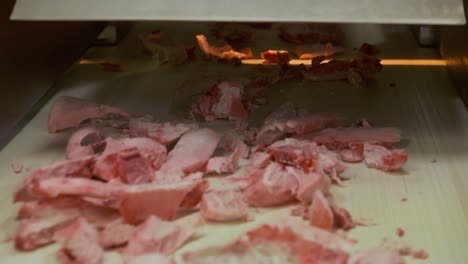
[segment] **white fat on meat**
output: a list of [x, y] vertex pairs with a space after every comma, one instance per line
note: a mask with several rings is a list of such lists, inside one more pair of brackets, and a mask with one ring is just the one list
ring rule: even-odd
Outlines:
[[233, 221], [242, 220], [249, 220], [248, 205], [243, 201], [243, 197], [241, 192], [232, 190], [217, 190], [215, 191], [210, 191], [204, 194], [202, 199], [200, 203], [200, 212], [203, 218], [208, 221], [221, 222]]
[[177, 173], [179, 172], [187, 174], [199, 171], [203, 171], [208, 161], [212, 156], [219, 141], [219, 137], [215, 131], [205, 128], [200, 129], [195, 129], [190, 131], [183, 135], [174, 148], [169, 154], [166, 162], [161, 166], [161, 171], [169, 173]]
[[54, 239], [62, 245], [62, 249], [57, 253], [59, 262], [63, 264], [74, 263], [99, 264], [103, 262], [104, 256], [104, 252], [99, 243], [98, 231], [83, 218], [78, 218], [54, 234]]
[[364, 159], [367, 166], [371, 168], [376, 168], [385, 171], [391, 171], [400, 169], [406, 164], [408, 157], [406, 151], [403, 149], [392, 149], [390, 150], [383, 146], [366, 143], [364, 145]]
[[95, 153], [92, 143], [98, 142], [101, 138], [100, 132], [97, 128], [87, 127], [78, 130], [73, 133], [70, 137], [67, 144], [66, 149], [66, 155], [67, 159], [75, 159], [82, 158], [89, 155], [94, 155]]

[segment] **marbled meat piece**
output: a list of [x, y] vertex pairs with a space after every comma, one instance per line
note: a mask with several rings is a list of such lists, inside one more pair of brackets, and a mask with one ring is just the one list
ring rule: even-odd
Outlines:
[[126, 223], [122, 217], [108, 223], [100, 233], [99, 238], [100, 244], [104, 249], [118, 247], [125, 245], [129, 240], [132, 236], [136, 228], [136, 226]]
[[207, 92], [201, 96], [198, 100], [192, 107], [193, 112], [202, 116], [208, 121], [216, 119], [243, 120], [247, 119], [248, 113], [242, 101], [242, 96], [244, 88], [240, 83], [228, 81], [219, 81]]
[[351, 215], [348, 210], [339, 207], [333, 204], [331, 204], [331, 208], [333, 212], [334, 218], [334, 226], [337, 228], [342, 229], [346, 231], [353, 229], [354, 227], [358, 225], [358, 223], [353, 220]]
[[369, 143], [364, 143], [364, 159], [367, 166], [371, 168], [375, 168], [386, 171], [391, 171], [400, 169], [406, 164], [408, 157], [406, 151], [403, 149], [387, 149], [386, 147]]
[[240, 51], [236, 51], [229, 45], [225, 45], [221, 47], [211, 46], [204, 35], [196, 35], [196, 39], [199, 46], [203, 53], [208, 57], [214, 57], [227, 60], [238, 59], [238, 60], [247, 59], [252, 57], [252, 53], [250, 50]]
[[69, 160], [82, 158], [89, 155], [94, 155], [95, 151], [92, 144], [102, 139], [100, 132], [98, 129], [91, 127], [85, 127], [74, 132], [70, 137], [67, 144], [66, 151], [66, 156]]
[[229, 42], [247, 42], [252, 40], [254, 35], [254, 30], [248, 25], [240, 23], [217, 23], [212, 31], [213, 35], [219, 38]]
[[167, 145], [174, 143], [176, 141], [184, 134], [194, 127], [194, 125], [189, 123], [184, 122], [176, 123], [167, 122], [161, 123], [147, 120], [140, 118], [132, 118], [129, 122], [129, 132], [130, 136], [135, 137], [148, 137], [162, 144]]
[[297, 46], [294, 50], [294, 54], [300, 59], [307, 59], [309, 60], [315, 57], [321, 56], [328, 57], [335, 55], [344, 51], [344, 48], [340, 46], [334, 46], [334, 45], [330, 43], [326, 43], [324, 44], [311, 44], [301, 45]]
[[326, 230], [332, 230], [334, 223], [334, 216], [329, 201], [325, 197], [321, 191], [316, 191], [313, 195], [313, 199], [308, 211], [309, 215], [309, 220], [310, 224], [319, 228]]
[[216, 190], [214, 191], [210, 191], [204, 194], [202, 199], [200, 203], [200, 212], [203, 218], [208, 221], [221, 222], [244, 220], [244, 221], [249, 219], [248, 206], [243, 200], [242, 192], [231, 190]]
[[183, 135], [169, 154], [166, 162], [161, 166], [161, 171], [170, 173], [172, 172], [189, 174], [190, 173], [199, 171], [203, 171], [208, 161], [212, 156], [219, 141], [219, 136], [212, 130], [205, 128], [199, 129], [192, 130]]
[[92, 177], [92, 167], [94, 163], [96, 158], [93, 156], [87, 156], [80, 159], [63, 161], [42, 167], [34, 171], [25, 178], [22, 183], [18, 189], [15, 193], [14, 200], [15, 202], [22, 201], [28, 201], [36, 199], [31, 193], [31, 187], [38, 181], [54, 178], [88, 178]]
[[271, 63], [276, 63], [281, 65], [284, 64], [288, 64], [291, 59], [289, 55], [288, 51], [282, 50], [266, 50], [268, 51], [261, 52], [261, 56], [266, 62]]
[[344, 38], [344, 34], [338, 25], [334, 24], [318, 23], [291, 23], [282, 25], [279, 29], [279, 36], [282, 40], [293, 43], [297, 44], [312, 43], [323, 43], [342, 44]]
[[104, 251], [99, 243], [98, 231], [83, 218], [78, 218], [69, 224], [64, 228], [58, 231], [54, 235], [54, 240], [58, 241], [62, 245], [62, 249], [58, 253], [59, 262], [64, 264], [75, 263], [98, 264], [103, 262], [104, 256]]
[[281, 205], [295, 200], [295, 194], [298, 187], [298, 183], [296, 178], [293, 174], [289, 173], [285, 166], [275, 162], [271, 162], [265, 169], [259, 170], [251, 176], [251, 182], [243, 192], [244, 199], [249, 205], [257, 207], [264, 207], [268, 206]]
[[131, 114], [125, 110], [105, 105], [103, 105], [77, 98], [68, 96], [60, 96], [55, 101], [49, 113], [48, 120], [48, 129], [49, 133], [55, 133], [64, 129], [77, 127], [83, 122], [90, 119], [109, 119], [122, 118], [126, 119], [130, 117]]
[[383, 248], [376, 248], [353, 253], [348, 263], [351, 264], [372, 264], [376, 263], [387, 264], [404, 264], [406, 263], [404, 259], [398, 252], [391, 250]]
[[34, 218], [20, 220], [20, 225], [15, 238], [15, 248], [22, 251], [30, 251], [54, 242], [53, 236], [55, 232], [64, 227], [72, 221], [80, 216], [79, 210], [71, 209], [73, 210], [60, 210], [53, 214], [46, 217]]
[[126, 264], [177, 264], [174, 260], [167, 256], [162, 254], [156, 253], [152, 253], [154, 254], [146, 254], [133, 257], [129, 258], [129, 259]]
[[350, 143], [363, 143], [367, 142], [375, 144], [382, 145], [389, 147], [393, 146], [399, 143], [401, 139], [401, 131], [397, 128], [381, 128], [373, 127], [369, 128], [357, 127], [348, 127], [344, 128], [327, 128], [317, 132], [300, 136], [299, 138], [307, 139], [316, 142], [320, 145], [324, 145], [328, 148], [334, 150], [340, 150], [348, 148]]
[[238, 168], [239, 164], [239, 151], [236, 149], [234, 152], [227, 156], [215, 157], [210, 158], [207, 164], [206, 169], [206, 173], [215, 173], [220, 174], [227, 173], [231, 173], [235, 172]]
[[158, 253], [166, 255], [172, 254], [174, 251], [188, 241], [194, 234], [199, 223], [195, 221], [185, 219], [175, 222], [166, 222], [153, 215], [147, 218], [140, 226], [138, 226], [122, 252], [126, 257], [131, 256], [136, 256], [145, 254]]
[[199, 185], [205, 183], [201, 180], [183, 180], [183, 181], [165, 184], [160, 184], [156, 183], [130, 186], [120, 195], [120, 213], [127, 223], [136, 224], [144, 220], [151, 215], [155, 215], [164, 220], [171, 220], [175, 218], [177, 210], [180, 207], [187, 195]]

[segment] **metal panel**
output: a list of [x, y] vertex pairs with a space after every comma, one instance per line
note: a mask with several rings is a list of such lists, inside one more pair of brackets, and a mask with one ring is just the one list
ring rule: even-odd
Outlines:
[[240, 0], [236, 1], [226, 0], [209, 0], [197, 1], [175, 0], [170, 1], [158, 0], [79, 0], [18, 0], [11, 18], [17, 20], [130, 20], [205, 21], [284, 21], [295, 22], [304, 21], [327, 22], [385, 23], [412, 24], [465, 24], [465, 19], [462, 0], [356, 0], [352, 1], [346, 0], [292, 0], [288, 1], [280, 0], [260, 0], [254, 1]]

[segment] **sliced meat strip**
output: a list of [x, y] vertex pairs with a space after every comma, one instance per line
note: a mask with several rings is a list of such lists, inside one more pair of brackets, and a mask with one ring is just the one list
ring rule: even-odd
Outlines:
[[131, 136], [136, 137], [148, 137], [162, 144], [167, 145], [174, 143], [176, 141], [184, 134], [194, 127], [194, 124], [186, 123], [183, 122], [179, 123], [172, 123], [168, 122], [162, 123], [151, 121], [141, 118], [131, 118], [129, 124], [129, 132]]
[[166, 255], [172, 254], [175, 250], [184, 244], [194, 234], [199, 223], [196, 221], [181, 219], [185, 221], [171, 222], [167, 222], [162, 220], [155, 216], [149, 216], [134, 232], [127, 245], [121, 252], [127, 257], [130, 256], [136, 256], [145, 254], [158, 253]]
[[98, 231], [83, 218], [78, 218], [54, 234], [54, 240], [58, 241], [62, 245], [62, 249], [58, 252], [58, 256], [60, 263], [81, 263], [98, 264], [103, 262], [104, 256], [104, 252], [99, 243], [98, 236]]
[[[93, 171], [96, 176], [104, 180], [109, 181], [114, 179], [119, 180], [124, 183], [133, 184], [149, 183], [153, 180], [155, 171], [154, 164], [150, 159], [145, 158], [140, 150], [134, 147], [121, 150], [119, 152], [113, 153], [100, 157], [96, 162]], [[160, 159], [166, 156], [165, 153], [157, 153], [162, 154], [155, 159]], [[163, 162], [155, 161], [159, 164]]]
[[334, 223], [334, 216], [329, 201], [325, 197], [321, 191], [318, 191], [313, 194], [313, 199], [308, 211], [309, 215], [309, 221], [311, 225], [321, 228], [325, 230], [332, 230]]
[[391, 171], [400, 169], [406, 164], [408, 157], [406, 151], [403, 149], [394, 149], [390, 150], [382, 146], [368, 143], [364, 143], [364, 159], [368, 167], [375, 168], [386, 171]]
[[92, 143], [94, 143], [102, 139], [100, 132], [97, 128], [88, 127], [84, 128], [78, 130], [71, 135], [68, 141], [66, 149], [66, 155], [67, 159], [77, 159], [82, 158], [89, 155], [94, 155], [95, 153]]
[[196, 39], [198, 44], [200, 48], [206, 56], [211, 56], [216, 57], [220, 59], [224, 59], [228, 60], [235, 59], [239, 59], [239, 60], [251, 58], [253, 56], [252, 55], [251, 51], [241, 52], [234, 51], [230, 45], [227, 45], [220, 47], [211, 46], [204, 35], [196, 35]]
[[32, 200], [35, 198], [31, 193], [30, 189], [34, 184], [35, 182], [46, 179], [67, 177], [74, 178], [90, 178], [92, 174], [91, 170], [96, 158], [93, 156], [87, 156], [80, 159], [60, 162], [54, 163], [54, 164], [42, 167], [36, 170], [27, 176], [24, 180], [22, 184], [15, 193], [14, 202]]
[[104, 249], [118, 247], [125, 245], [129, 240], [132, 236], [136, 228], [135, 226], [126, 223], [122, 217], [108, 223], [100, 233], [99, 238], [100, 244]]
[[149, 254], [141, 255], [131, 258], [130, 259], [130, 260], [126, 262], [129, 264], [177, 264], [174, 260], [169, 257], [162, 254], [161, 254], [155, 253], [157, 254]]
[[80, 216], [79, 210], [73, 209], [66, 210], [60, 210], [53, 214], [46, 217], [21, 220], [19, 229], [15, 238], [15, 248], [22, 251], [30, 251], [49, 244], [53, 242], [53, 236], [56, 231], [64, 227], [72, 221]]
[[353, 254], [350, 259], [348, 263], [351, 264], [372, 264], [376, 263], [387, 264], [405, 264], [404, 258], [399, 254], [395, 251], [383, 248], [375, 248], [373, 249], [365, 250]]
[[232, 173], [236, 171], [239, 165], [239, 152], [236, 148], [236, 150], [228, 156], [220, 157], [214, 157], [210, 159], [209, 160], [206, 167], [206, 173], [215, 173], [219, 174], [226, 173]]
[[219, 190], [215, 191], [211, 191], [204, 194], [202, 199], [200, 203], [200, 210], [201, 214], [205, 220], [210, 221], [221, 222], [241, 220], [248, 220], [249, 216], [247, 209], [248, 209], [247, 204], [243, 201], [243, 197], [241, 192], [230, 190]]
[[300, 136], [300, 138], [306, 139], [317, 142], [320, 145], [324, 145], [328, 148], [334, 150], [340, 150], [348, 148], [350, 143], [362, 143], [369, 142], [380, 145], [389, 146], [387, 147], [393, 146], [400, 142], [401, 136], [401, 131], [397, 128], [381, 128], [373, 127], [369, 128], [359, 127], [349, 127], [345, 128], [328, 128], [311, 134]]
[[243, 192], [244, 199], [249, 205], [259, 207], [271, 206], [284, 204], [293, 201], [295, 198], [295, 193], [297, 189], [297, 180], [295, 176], [288, 172], [284, 166], [278, 163], [272, 162], [264, 169], [259, 170], [252, 175], [252, 181]]
[[201, 171], [205, 168], [206, 164], [213, 154], [219, 141], [219, 136], [212, 130], [205, 128], [201, 129], [195, 129], [183, 135], [174, 148], [169, 154], [166, 162], [161, 166], [161, 171], [169, 173], [174, 172], [176, 173], [181, 172], [186, 174], [194, 172]]
[[39, 198], [54, 198], [60, 195], [87, 196], [100, 198], [117, 199], [122, 192], [127, 187], [119, 184], [105, 183], [89, 179], [79, 178], [51, 178], [35, 182], [31, 189], [33, 195]]
[[151, 215], [155, 215], [164, 220], [171, 220], [175, 218], [177, 209], [180, 207], [187, 195], [199, 185], [205, 183], [200, 180], [185, 180], [180, 182], [165, 184], [148, 184], [131, 186], [124, 191], [121, 195], [120, 204], [120, 213], [127, 223], [136, 224], [144, 220]]
[[96, 103], [73, 97], [67, 96], [60, 96], [55, 101], [49, 113], [48, 120], [48, 129], [49, 133], [55, 133], [64, 129], [77, 127], [84, 121], [91, 119], [105, 119], [118, 117], [119, 118], [130, 118], [130, 113], [122, 109], [117, 108], [105, 105], [101, 105]]
[[294, 54], [300, 59], [309, 59], [309, 60], [315, 57], [321, 56], [328, 57], [335, 55], [344, 51], [344, 48], [340, 46], [334, 46], [334, 45], [330, 43], [325, 43], [327, 44], [311, 44], [301, 45], [297, 46], [294, 50]]
[[268, 51], [261, 52], [261, 57], [265, 60], [270, 63], [285, 64], [287, 64], [291, 59], [288, 52], [284, 50], [266, 50]]

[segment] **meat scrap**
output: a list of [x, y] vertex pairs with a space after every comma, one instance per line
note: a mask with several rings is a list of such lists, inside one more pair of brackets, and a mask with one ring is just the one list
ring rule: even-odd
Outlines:
[[268, 51], [261, 52], [261, 56], [266, 62], [271, 63], [276, 63], [282, 65], [282, 64], [286, 64], [291, 60], [287, 51], [283, 50], [266, 50]]
[[58, 256], [60, 263], [82, 263], [97, 264], [103, 262], [104, 252], [102, 248], [99, 244], [98, 231], [83, 218], [78, 218], [64, 228], [54, 234], [54, 240], [58, 241], [62, 245], [62, 249], [58, 252]]
[[406, 151], [403, 149], [394, 149], [390, 150], [382, 146], [368, 143], [364, 143], [364, 157], [366, 164], [369, 168], [375, 168], [386, 171], [391, 171], [401, 169], [405, 165], [408, 158]]
[[215, 173], [219, 174], [226, 173], [232, 173], [236, 171], [238, 167], [239, 163], [239, 152], [236, 148], [236, 150], [228, 156], [214, 157], [210, 159], [209, 160], [206, 167], [206, 173]]
[[224, 134], [219, 143], [219, 148], [221, 148], [224, 152], [228, 153], [233, 152], [238, 149], [239, 155], [242, 158], [248, 159], [250, 151], [249, 147], [245, 144], [244, 139], [244, 137], [233, 131], [229, 131]]
[[210, 121], [216, 119], [244, 120], [248, 117], [248, 113], [243, 104], [242, 99], [244, 87], [239, 83], [227, 81], [219, 81], [207, 92], [200, 97], [192, 107], [192, 111], [197, 114], [203, 116], [205, 120]]
[[313, 199], [308, 211], [309, 213], [309, 218], [310, 224], [319, 228], [326, 230], [332, 230], [334, 223], [334, 219], [333, 212], [331, 208], [330, 204], [321, 191], [316, 191], [313, 195]]
[[136, 256], [146, 254], [159, 253], [165, 255], [172, 254], [175, 250], [181, 246], [195, 233], [198, 222], [183, 220], [185, 221], [173, 222], [166, 222], [155, 216], [150, 216], [139, 226], [138, 226], [122, 252], [126, 257], [131, 256]]
[[238, 59], [238, 60], [247, 59], [252, 57], [252, 53], [250, 50], [240, 51], [234, 51], [230, 45], [225, 45], [221, 47], [218, 47], [210, 45], [204, 35], [196, 35], [196, 39], [198, 44], [200, 48], [207, 57], [213, 56], [218, 58], [227, 60]]
[[68, 96], [60, 96], [55, 101], [49, 113], [48, 120], [48, 129], [49, 133], [55, 133], [64, 129], [77, 127], [83, 122], [90, 119], [126, 119], [130, 117], [130, 113], [125, 110], [105, 105], [103, 105], [77, 98]]
[[126, 223], [121, 217], [117, 219], [108, 223], [100, 233], [99, 237], [100, 245], [104, 248], [112, 248], [122, 246], [126, 244], [132, 236], [134, 232], [136, 227], [132, 225]]
[[334, 46], [334, 45], [330, 43], [326, 43], [324, 44], [312, 44], [300, 45], [295, 48], [293, 53], [300, 59], [307, 59], [309, 60], [315, 57], [321, 56], [325, 57], [329, 57], [335, 55], [344, 51], [344, 48], [340, 46]]
[[101, 134], [100, 136], [100, 131], [95, 128], [90, 127], [86, 127], [78, 130], [73, 133], [70, 137], [67, 144], [66, 151], [66, 155], [67, 159], [77, 159], [82, 158], [89, 155], [94, 155], [95, 153], [92, 143], [94, 143], [102, 139]]
[[204, 194], [202, 199], [200, 203], [200, 210], [201, 214], [205, 220], [210, 221], [220, 222], [242, 220], [249, 220], [248, 208], [247, 204], [243, 200], [242, 193], [237, 191], [227, 190], [219, 190], [217, 191], [211, 191]]
[[413, 258], [418, 259], [426, 259], [430, 256], [429, 255], [425, 250], [421, 249], [419, 250], [413, 251], [411, 255]]
[[398, 227], [395, 232], [398, 237], [403, 237], [405, 233], [405, 230], [399, 227]]
[[344, 39], [344, 35], [342, 31], [337, 24], [311, 23], [308, 24], [304, 23], [292, 23], [283, 25], [279, 29], [279, 36], [282, 40], [298, 44], [311, 43], [324, 43], [341, 44]]
[[130, 136], [135, 137], [148, 137], [162, 144], [167, 145], [174, 143], [177, 140], [184, 134], [194, 127], [194, 125], [189, 123], [182, 122], [178, 123], [172, 123], [168, 122], [162, 123], [152, 121], [142, 118], [132, 118], [129, 122], [129, 132]]
[[213, 154], [219, 141], [219, 137], [215, 131], [206, 128], [198, 129], [192, 130], [182, 136], [173, 149], [168, 155], [167, 160], [161, 167], [161, 171], [171, 173], [176, 173], [187, 174], [199, 171], [203, 171], [208, 161]]

